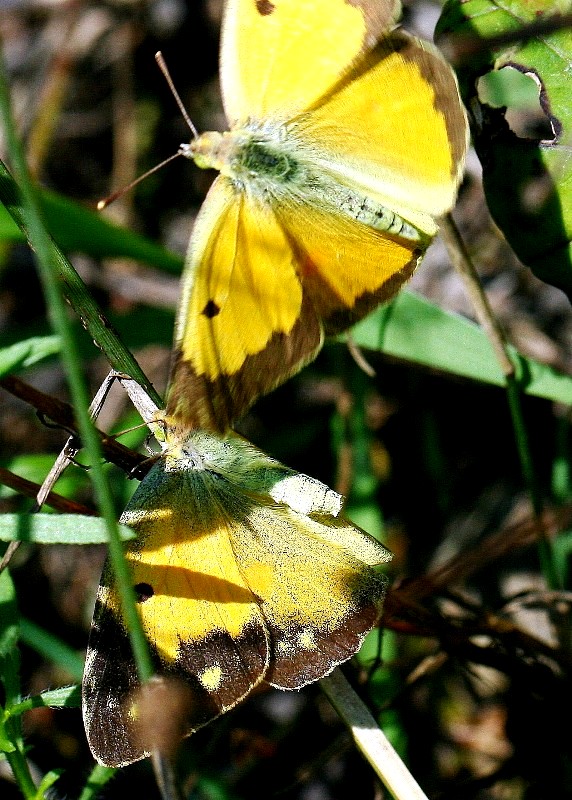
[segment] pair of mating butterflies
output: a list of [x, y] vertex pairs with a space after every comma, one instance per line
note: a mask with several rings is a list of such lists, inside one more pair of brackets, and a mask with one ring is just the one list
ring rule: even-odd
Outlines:
[[[365, 533], [338, 517], [342, 498], [317, 481], [294, 473], [228, 431], [257, 397], [272, 390], [316, 356], [326, 335], [343, 331], [378, 304], [391, 298], [411, 275], [438, 229], [435, 220], [453, 206], [467, 148], [467, 126], [453, 72], [435, 48], [395, 28], [400, 9], [396, 0], [227, 0], [222, 33], [221, 83], [230, 132], [202, 134], [181, 149], [200, 166], [220, 171], [197, 218], [190, 243], [175, 336], [175, 353], [165, 416], [165, 450], [128, 504], [122, 518], [139, 536], [126, 552], [143, 624], [165, 692], [149, 704], [140, 689], [112, 573], [106, 566], [98, 595], [83, 681], [83, 713], [88, 740], [96, 760], [109, 766], [125, 765], [144, 756], [158, 744], [153, 728], [163, 710], [181, 735], [191, 732], [238, 703], [262, 681], [284, 689], [298, 688], [322, 677], [353, 654], [380, 616], [385, 583], [375, 567], [389, 559], [389, 552]], [[174, 704], [159, 697], [178, 697]]]

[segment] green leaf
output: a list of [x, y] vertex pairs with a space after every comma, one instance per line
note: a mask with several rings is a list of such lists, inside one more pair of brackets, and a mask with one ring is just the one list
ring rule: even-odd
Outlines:
[[0, 659], [12, 653], [17, 646], [18, 638], [18, 612], [16, 602], [16, 594], [9, 570], [3, 570], [0, 574]]
[[538, 106], [538, 88], [536, 82], [530, 77], [513, 68], [508, 68], [486, 73], [479, 82], [479, 96], [481, 101], [492, 107], [499, 108], [504, 106], [521, 109], [528, 111], [534, 111]]
[[18, 643], [19, 633], [19, 620], [15, 588], [9, 570], [5, 568], [0, 575], [0, 682], [4, 685], [5, 701], [6, 707], [20, 700], [19, 657]]
[[117, 768], [105, 767], [96, 763], [79, 797], [79, 800], [96, 800], [100, 797], [102, 787], [117, 773]]
[[[182, 270], [183, 258], [169, 251], [146, 238], [106, 220], [104, 216], [69, 199], [44, 189], [40, 196], [42, 209], [48, 230], [59, 245], [66, 252], [83, 252], [96, 258], [125, 257], [171, 272], [179, 274]], [[0, 239], [11, 241], [24, 241], [24, 236], [5, 207], [0, 204]]]
[[[352, 330], [352, 337], [359, 346], [385, 353], [395, 357], [478, 381], [504, 387], [505, 380], [486, 335], [478, 325], [462, 317], [443, 310], [410, 291], [404, 291], [393, 302], [370, 315]], [[514, 348], [509, 348], [519, 366], [518, 380], [523, 391], [528, 394], [572, 405], [572, 377], [519, 354]]]
[[[12, 706], [8, 709], [7, 716], [15, 716], [20, 715], [32, 709], [40, 707], [63, 708], [77, 708], [81, 706], [81, 686], [77, 684], [71, 686], [63, 687], [53, 690], [46, 691], [28, 698], [17, 704]], [[79, 678], [81, 680], [81, 670]]]
[[46, 793], [59, 778], [63, 772], [62, 768], [48, 771], [43, 777], [40, 782], [35, 796], [35, 800], [45, 800], [46, 796]]
[[[69, 514], [36, 514], [15, 513], [0, 515], [0, 541], [31, 541], [42, 544], [95, 544], [106, 543], [108, 539], [107, 529], [103, 520], [97, 517]], [[134, 532], [126, 526], [119, 526], [121, 539], [126, 540], [134, 538]]]
[[1, 720], [0, 721], [0, 752], [5, 753], [13, 753], [17, 750], [15, 746], [7, 735]]
[[46, 336], [44, 337], [33, 337], [4, 348], [0, 348], [0, 377], [23, 368], [27, 368], [44, 359], [59, 352], [60, 350], [60, 341], [58, 336]]
[[[437, 28], [437, 34], [455, 34], [481, 46], [476, 52], [472, 52], [457, 66], [464, 103], [473, 115], [471, 122], [474, 145], [483, 167], [483, 180], [487, 201], [492, 215], [518, 257], [541, 279], [560, 288], [572, 298], [572, 159], [569, 154], [572, 129], [572, 30], [564, 29], [544, 34], [525, 33], [519, 41], [517, 32], [535, 22], [549, 19], [549, 15], [570, 10], [570, 3], [551, 0], [469, 0], [448, 0]], [[500, 98], [507, 106], [498, 107], [498, 98], [491, 97], [490, 84], [483, 89], [481, 75], [517, 72], [535, 86], [536, 107], [525, 114], [515, 114], [521, 107], [522, 99], [519, 88], [515, 96]], [[500, 44], [498, 39], [489, 45], [487, 41], [508, 33], [515, 35], [515, 40]]]

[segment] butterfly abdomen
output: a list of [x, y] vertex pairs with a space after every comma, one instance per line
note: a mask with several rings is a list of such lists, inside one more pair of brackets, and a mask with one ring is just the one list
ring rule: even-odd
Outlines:
[[412, 242], [420, 242], [423, 238], [423, 234], [398, 214], [370, 197], [354, 191], [343, 186], [336, 185], [328, 188], [324, 193], [328, 202], [333, 202], [338, 210], [373, 229], [397, 236]]

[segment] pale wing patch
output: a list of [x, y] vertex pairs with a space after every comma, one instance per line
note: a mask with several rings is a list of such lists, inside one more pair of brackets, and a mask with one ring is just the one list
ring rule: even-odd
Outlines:
[[[360, 558], [356, 538], [347, 549], [343, 544], [343, 535], [336, 542], [323, 535], [330, 525], [330, 521], [323, 522], [296, 513], [285, 507], [279, 508], [253, 506], [248, 515], [248, 525], [232, 526], [232, 545], [241, 573], [254, 594], [259, 597], [264, 616], [274, 625], [280, 627], [296, 626], [307, 627], [326, 633], [338, 627], [349, 617], [357, 613], [363, 592], [377, 585], [371, 566], [371, 542], [365, 534], [359, 532], [364, 538], [364, 559]], [[261, 586], [259, 564], [272, 564], [271, 582], [266, 579]], [[386, 560], [385, 551], [377, 563]]]
[[198, 674], [198, 678], [201, 684], [209, 691], [215, 691], [220, 686], [223, 675], [223, 672], [219, 664], [206, 669], [202, 672]]
[[[335, 518], [325, 516], [316, 519], [298, 514], [287, 507], [274, 508], [254, 505], [248, 516], [248, 524], [233, 529], [232, 542], [237, 560], [245, 581], [259, 598], [260, 606], [270, 634], [271, 656], [265, 679], [273, 685], [286, 689], [299, 688], [326, 675], [337, 665], [348, 659], [358, 650], [365, 635], [378, 622], [387, 580], [370, 566], [373, 560], [379, 563], [387, 559], [387, 551], [379, 545], [377, 559], [373, 557], [372, 540], [356, 528], [348, 537], [348, 547], [344, 542], [344, 531]], [[271, 582], [260, 583], [257, 565], [263, 562], [272, 564]], [[331, 525], [338, 528], [337, 535], [331, 536]], [[360, 536], [364, 537], [363, 552], [359, 541]]]
[[277, 502], [283, 502], [299, 513], [307, 515], [313, 512], [325, 513], [336, 517], [342, 509], [343, 499], [341, 495], [330, 489], [318, 480], [301, 473], [293, 473], [277, 481], [270, 489], [269, 494]]

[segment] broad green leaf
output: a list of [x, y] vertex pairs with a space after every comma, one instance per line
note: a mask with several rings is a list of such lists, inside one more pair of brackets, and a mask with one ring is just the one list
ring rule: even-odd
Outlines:
[[509, 105], [513, 110], [517, 108], [529, 112], [534, 112], [538, 107], [538, 87], [535, 81], [530, 77], [513, 68], [487, 72], [480, 81], [478, 89], [481, 102], [498, 109]]
[[[505, 386], [505, 381], [487, 337], [478, 325], [460, 316], [445, 311], [410, 291], [404, 291], [393, 302], [370, 315], [353, 329], [352, 337], [359, 346], [388, 354], [392, 356], [463, 377], [499, 386]], [[516, 349], [510, 348], [519, 366], [519, 381], [523, 391], [532, 395], [572, 405], [572, 377], [519, 354]]]
[[23, 368], [27, 368], [44, 359], [59, 352], [60, 350], [60, 341], [58, 336], [46, 336], [44, 337], [33, 337], [4, 348], [0, 348], [0, 377]]
[[[107, 529], [103, 520], [97, 517], [69, 514], [35, 514], [16, 513], [0, 515], [0, 541], [31, 541], [42, 544], [93, 544], [106, 543], [108, 539]], [[123, 540], [134, 538], [133, 530], [125, 526], [119, 526], [120, 534]]]
[[[437, 35], [454, 34], [462, 44], [464, 37], [470, 42], [481, 46], [462, 59], [463, 45], [459, 48], [461, 56], [457, 70], [464, 102], [471, 113], [473, 140], [483, 168], [483, 180], [487, 201], [492, 215], [517, 255], [539, 278], [560, 288], [572, 298], [572, 103], [572, 30], [564, 29], [544, 34], [523, 33], [523, 39], [490, 45], [486, 42], [507, 33], [514, 34], [534, 22], [545, 20], [552, 14], [569, 12], [572, 8], [571, 0], [466, 0], [448, 0], [437, 28]], [[491, 85], [482, 88], [481, 76], [505, 71], [518, 72], [535, 85], [536, 105], [535, 111], [518, 117], [513, 112], [521, 107], [520, 88], [512, 98], [499, 98], [509, 106], [500, 106], [491, 96]]]

